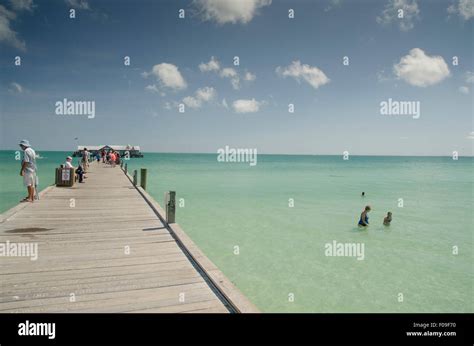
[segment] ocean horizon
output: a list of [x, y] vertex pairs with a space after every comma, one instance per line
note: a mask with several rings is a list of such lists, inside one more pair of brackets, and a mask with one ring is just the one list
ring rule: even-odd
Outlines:
[[[452, 153], [449, 155], [410, 155], [388, 154], [381, 155], [379, 154], [354, 154], [350, 153], [349, 156], [352, 157], [443, 157], [452, 158]], [[322, 156], [343, 157], [343, 153], [327, 154], [311, 154], [289, 153], [270, 153], [258, 152], [258, 155], [275, 156]], [[216, 152], [187, 152], [155, 151], [143, 151], [142, 149], [141, 153], [145, 155], [146, 154], [170, 154], [197, 155], [201, 154], [206, 155], [216, 155]], [[71, 155], [76, 149], [66, 150], [44, 150], [34, 148], [38, 153], [42, 152], [65, 153], [70, 153], [67, 155]], [[21, 151], [20, 149], [0, 149], [0, 152], [12, 152]], [[460, 157], [473, 158], [474, 155], [457, 155]]]

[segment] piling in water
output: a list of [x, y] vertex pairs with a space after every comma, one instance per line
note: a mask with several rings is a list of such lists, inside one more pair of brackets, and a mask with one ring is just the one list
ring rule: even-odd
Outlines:
[[137, 184], [138, 177], [137, 176], [137, 170], [134, 170], [133, 173], [133, 185], [136, 186]]
[[165, 193], [165, 201], [166, 221], [168, 223], [175, 223], [175, 215], [176, 205], [175, 201], [176, 193], [175, 191], [169, 191]]
[[147, 174], [147, 169], [141, 168], [140, 173], [141, 173], [140, 182], [140, 186], [145, 190], [146, 190]]

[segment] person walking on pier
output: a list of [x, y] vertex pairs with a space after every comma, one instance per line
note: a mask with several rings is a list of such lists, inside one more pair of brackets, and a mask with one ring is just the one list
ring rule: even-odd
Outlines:
[[33, 202], [34, 200], [36, 184], [36, 173], [37, 169], [36, 164], [36, 153], [31, 147], [28, 140], [21, 140], [19, 145], [24, 152], [24, 156], [22, 162], [20, 174], [23, 178], [24, 184], [27, 188], [28, 196], [24, 198], [21, 202]]
[[90, 153], [88, 152], [87, 148], [84, 148], [82, 155], [82, 165], [84, 169], [84, 172], [88, 172], [87, 171], [89, 164]]
[[110, 154], [110, 163], [112, 167], [115, 167], [116, 163], [116, 159], [117, 159], [116, 155], [114, 151], [113, 150]]
[[105, 162], [106, 164], [110, 164], [110, 159], [111, 151], [108, 151], [106, 154], [106, 158]]

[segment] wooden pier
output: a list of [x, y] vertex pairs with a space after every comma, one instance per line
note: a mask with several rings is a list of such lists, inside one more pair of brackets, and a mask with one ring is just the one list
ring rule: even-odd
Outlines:
[[41, 192], [39, 201], [21, 204], [0, 215], [0, 244], [37, 244], [37, 259], [33, 261], [30, 257], [0, 256], [0, 312], [144, 312], [148, 313], [163, 312], [182, 313], [186, 312], [211, 313], [242, 312], [258, 312], [257, 308], [243, 295], [199, 249], [178, 225], [166, 223], [163, 209], [142, 187], [134, 186], [130, 176], [118, 166], [114, 168], [94, 161], [90, 166], [85, 183], [67, 187], [50, 186]]

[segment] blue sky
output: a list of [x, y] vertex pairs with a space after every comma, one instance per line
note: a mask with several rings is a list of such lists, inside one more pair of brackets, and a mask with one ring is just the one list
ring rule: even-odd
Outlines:
[[[345, 150], [354, 155], [449, 155], [456, 149], [461, 155], [473, 155], [473, 32], [474, 0], [431, 1], [411, 0], [355, 0], [285, 1], [281, 0], [115, 1], [58, 0], [54, 1], [12, 0], [0, 2], [0, 53], [1, 149], [17, 149], [18, 140], [26, 138], [39, 150], [72, 150], [79, 144], [139, 144], [144, 151], [173, 152], [213, 152], [227, 145], [238, 148], [257, 148], [259, 153], [304, 154], [341, 154]], [[95, 101], [95, 118], [80, 115], [56, 115], [55, 103], [65, 98], [71, 101]], [[387, 100], [419, 102], [421, 111], [418, 120], [409, 115], [380, 115], [380, 103]], [[234, 55], [240, 58], [240, 66], [233, 66]], [[179, 9], [185, 9], [185, 19], [178, 18]], [[76, 9], [76, 18], [70, 19], [70, 8]], [[15, 66], [15, 56], [21, 56], [21, 66]], [[124, 66], [124, 56], [130, 56], [130, 66]], [[295, 113], [288, 113], [289, 103], [294, 104]], [[294, 18], [288, 18], [288, 9], [294, 9]], [[179, 113], [179, 104], [185, 104], [185, 113]], [[349, 65], [343, 65], [343, 56], [349, 57]], [[453, 56], [458, 57], [459, 65], [453, 65]], [[398, 18], [399, 9], [403, 9], [403, 18]]]

